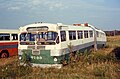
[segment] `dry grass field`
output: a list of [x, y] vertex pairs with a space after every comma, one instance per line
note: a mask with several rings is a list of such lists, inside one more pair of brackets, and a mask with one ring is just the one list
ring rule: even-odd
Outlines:
[[120, 36], [110, 36], [112, 37], [107, 37], [107, 44], [105, 48], [100, 49], [97, 51], [96, 52], [92, 51], [85, 51], [84, 54], [81, 54], [79, 55], [80, 59], [79, 61], [74, 62], [67, 64], [69, 65], [64, 66], [60, 69], [53, 68], [49, 68], [31, 67], [19, 66], [18, 57], [12, 57], [5, 59], [0, 59], [0, 79], [120, 79], [120, 63], [119, 59], [120, 49]]

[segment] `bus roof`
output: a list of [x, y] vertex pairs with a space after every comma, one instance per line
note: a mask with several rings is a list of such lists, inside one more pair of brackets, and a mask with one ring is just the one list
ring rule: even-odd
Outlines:
[[49, 31], [52, 30], [57, 31], [58, 29], [59, 31], [61, 27], [62, 29], [60, 30], [93, 30], [89, 27], [81, 26], [67, 25], [60, 23], [53, 24], [51, 23], [32, 23], [34, 24], [29, 24], [21, 27], [19, 28], [21, 32], [22, 30], [22, 32], [25, 31], [23, 32], [27, 31], [27, 28], [33, 27], [37, 27], [48, 26], [49, 27]]
[[15, 29], [0, 29], [0, 33], [19, 33], [19, 30]]

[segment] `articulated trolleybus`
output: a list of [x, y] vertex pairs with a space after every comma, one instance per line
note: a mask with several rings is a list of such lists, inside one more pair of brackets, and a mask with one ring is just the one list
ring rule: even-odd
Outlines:
[[8, 29], [10, 30], [6, 29], [0, 29], [0, 58], [6, 58], [12, 56], [18, 55], [18, 36], [19, 30], [14, 30], [10, 29], [12, 30]]
[[60, 67], [62, 66], [62, 62], [60, 62], [64, 59], [68, 60], [69, 58], [69, 54], [70, 54], [68, 46], [70, 43], [73, 47], [72, 51], [74, 52], [75, 51], [84, 49], [88, 49], [88, 48], [96, 46], [97, 47], [104, 46], [106, 43], [106, 36], [104, 32], [103, 31], [96, 28], [91, 25], [86, 23], [87, 24], [81, 24], [65, 25], [61, 23], [53, 24], [49, 23], [45, 23], [39, 22], [37, 23], [31, 24], [21, 27], [20, 26], [19, 41], [18, 51], [20, 62], [20, 64], [23, 64], [23, 60], [22, 62], [23, 56], [21, 55], [26, 54], [27, 56], [27, 58], [33, 66], [39, 66], [43, 67], [56, 66]]

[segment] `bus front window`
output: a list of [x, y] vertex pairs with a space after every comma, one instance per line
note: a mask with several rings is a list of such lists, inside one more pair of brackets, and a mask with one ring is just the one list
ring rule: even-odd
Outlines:
[[24, 33], [20, 34], [20, 40], [22, 45], [32, 45], [30, 44], [34, 45], [31, 43], [35, 43], [35, 40], [37, 44], [40, 45], [52, 45], [56, 43], [56, 40], [58, 36], [58, 33], [50, 31], [47, 32], [39, 32], [35, 34], [29, 33]]
[[24, 33], [20, 34], [20, 44], [23, 45], [34, 45], [35, 44], [34, 40], [35, 42], [35, 34], [27, 33]]
[[35, 39], [36, 35], [34, 34], [30, 34], [30, 41], [35, 41]]
[[47, 40], [55, 40], [57, 36], [57, 33], [55, 32], [48, 32], [47, 35]]
[[41, 44], [44, 45], [42, 44], [48, 45], [55, 44], [56, 36], [57, 38], [58, 33], [50, 31], [46, 32], [41, 32], [37, 35], [39, 35], [39, 42], [38, 40], [37, 44]]
[[22, 33], [21, 35], [20, 33], [20, 41], [26, 41], [25, 35], [26, 37], [26, 33]]
[[20, 41], [35, 41], [35, 34], [27, 33], [22, 33], [20, 36]]

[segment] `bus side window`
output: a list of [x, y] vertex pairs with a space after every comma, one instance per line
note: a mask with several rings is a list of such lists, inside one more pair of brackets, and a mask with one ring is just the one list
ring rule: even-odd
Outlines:
[[83, 31], [77, 31], [78, 33], [78, 39], [83, 39]]
[[18, 40], [18, 34], [12, 34], [12, 40]]
[[90, 38], [93, 37], [93, 31], [91, 29], [89, 32]]
[[64, 31], [60, 31], [61, 38], [61, 42], [64, 41], [66, 41], [66, 32]]
[[1, 33], [0, 36], [0, 41], [9, 41], [10, 39], [10, 34], [6, 33]]
[[3, 35], [1, 33], [0, 35], [0, 41], [4, 40], [3, 39]]
[[97, 30], [96, 33], [97, 37], [99, 37], [99, 32]]
[[88, 31], [86, 29], [84, 32], [84, 37], [87, 38], [88, 38]]
[[76, 40], [76, 31], [69, 31], [69, 40]]

